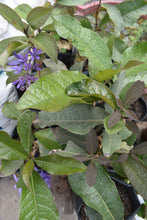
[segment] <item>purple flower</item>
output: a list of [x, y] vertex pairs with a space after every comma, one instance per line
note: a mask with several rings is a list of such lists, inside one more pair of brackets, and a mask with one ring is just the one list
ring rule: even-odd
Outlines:
[[41, 66], [39, 64], [35, 63], [33, 66], [33, 69], [37, 71], [41, 70]]
[[42, 50], [38, 50], [34, 47], [31, 49], [34, 51], [28, 50], [28, 53], [32, 56], [31, 59], [33, 62], [36, 58], [38, 60], [41, 58], [37, 55], [40, 55], [42, 52]]
[[35, 167], [34, 170], [38, 172], [40, 176], [45, 182], [50, 189], [51, 186], [51, 179], [49, 173], [41, 169], [40, 170]]
[[21, 89], [23, 91], [22, 87], [23, 89], [24, 87], [24, 86], [26, 83], [26, 78], [23, 76], [22, 76], [17, 79], [19, 80], [15, 80], [12, 84], [13, 85], [18, 85], [16, 87], [17, 89]]
[[13, 67], [11, 67], [12, 70], [16, 70], [15, 71], [14, 73], [19, 74], [21, 71], [22, 73], [22, 66], [17, 66], [17, 65]]
[[38, 78], [36, 78], [33, 76], [26, 76], [26, 80], [29, 86], [30, 86], [31, 82], [34, 82], [38, 80]]
[[[17, 183], [19, 179], [19, 177], [17, 177], [14, 173], [13, 175], [14, 179]], [[19, 195], [21, 195], [22, 189], [23, 188], [18, 188]], [[16, 183], [14, 186], [15, 189], [17, 189]]]
[[38, 80], [38, 78], [36, 78], [33, 76], [22, 76], [20, 77], [11, 84], [13, 85], [17, 85], [16, 88], [21, 90], [24, 91], [25, 90], [25, 86], [27, 83], [29, 87], [31, 83], [34, 82]]
[[24, 56], [21, 54], [17, 54], [17, 53], [13, 51], [14, 56], [18, 59], [13, 61], [12, 61], [8, 64], [13, 66], [17, 65], [21, 65], [22, 66], [25, 64], [23, 63], [27, 63], [28, 58], [28, 54], [26, 52]]

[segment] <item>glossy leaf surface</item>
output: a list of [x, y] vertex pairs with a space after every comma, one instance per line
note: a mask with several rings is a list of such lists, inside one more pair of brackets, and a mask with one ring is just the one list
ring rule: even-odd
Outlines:
[[33, 118], [34, 120], [36, 113], [34, 112], [29, 111], [31, 110], [27, 110], [23, 112], [18, 118], [17, 131], [21, 141], [22, 145], [27, 152], [30, 153], [32, 149], [32, 145], [34, 138], [32, 130], [32, 126]]
[[20, 142], [11, 138], [10, 137], [6, 132], [2, 131], [0, 131], [0, 157], [1, 159], [12, 160], [21, 160], [26, 159], [28, 158], [28, 154], [26, 152], [23, 148]]
[[54, 17], [55, 23], [55, 27], [57, 32], [61, 37], [66, 38], [72, 40], [72, 44], [78, 49], [81, 56], [85, 56], [88, 58], [89, 62], [89, 71], [91, 76], [93, 77], [97, 74], [99, 70], [103, 70], [111, 68], [112, 65], [108, 48], [102, 39], [98, 34], [93, 31], [83, 27], [79, 21], [73, 17], [66, 15], [61, 15], [57, 17]]
[[91, 187], [87, 184], [86, 179], [85, 173], [70, 175], [69, 178], [69, 182], [74, 192], [80, 196], [84, 201], [86, 205], [94, 209], [100, 213], [103, 217], [103, 220], [112, 220], [110, 219], [116, 220], [114, 219], [122, 220], [123, 218], [123, 207], [116, 188], [114, 183], [113, 182], [110, 178], [105, 169], [100, 165], [96, 165], [98, 173], [98, 175], [95, 183], [93, 187], [92, 185]]
[[36, 164], [40, 166], [43, 169], [51, 174], [56, 175], [68, 175], [72, 174], [76, 172], [84, 172], [86, 169], [85, 165], [81, 163], [75, 159], [71, 157], [66, 157], [60, 156], [57, 154], [54, 153], [48, 156], [38, 158], [35, 160]]
[[99, 107], [95, 107], [91, 105], [83, 104], [76, 104], [78, 105], [73, 105], [59, 112], [43, 112], [43, 111], [39, 113], [39, 119], [40, 121], [39, 126], [41, 127], [45, 127], [51, 125], [58, 125], [67, 130], [76, 134], [81, 134], [79, 135], [87, 134], [90, 130], [92, 128], [96, 126], [96, 125], [103, 124], [103, 119], [107, 116], [107, 112], [105, 112], [105, 110]]
[[38, 34], [33, 38], [30, 38], [31, 42], [38, 48], [48, 55], [54, 62], [57, 62], [57, 47], [55, 39], [48, 33], [44, 32], [42, 32]]
[[147, 168], [144, 167], [140, 162], [135, 160], [133, 157], [129, 156], [127, 161], [126, 162], [122, 164], [124, 171], [126, 174], [131, 183], [140, 195], [146, 200], [147, 200], [147, 184], [146, 186], [147, 178]]
[[29, 87], [25, 93], [21, 98], [16, 108], [20, 110], [28, 108], [33, 108], [46, 111], [57, 111], [61, 110], [70, 105], [72, 101], [75, 101], [75, 98], [70, 97], [66, 95], [65, 91], [67, 86], [68, 86], [73, 82], [75, 82], [87, 77], [83, 74], [77, 71], [69, 72], [70, 71], [61, 71], [55, 72], [46, 76], [43, 76], [30, 87]]
[[107, 87], [103, 84], [94, 80], [90, 79], [84, 79], [80, 82], [76, 82], [67, 87], [67, 94], [70, 96], [74, 96], [81, 97], [88, 102], [89, 102], [89, 100], [94, 102], [95, 101], [99, 100], [97, 99], [102, 99], [110, 105], [115, 109], [116, 105], [115, 98], [114, 94], [110, 91], [108, 87]]
[[46, 184], [42, 179], [37, 172], [34, 171], [30, 178], [31, 193], [27, 187], [23, 188], [22, 189], [20, 205], [20, 214], [19, 219], [24, 220], [33, 220], [31, 219], [37, 220], [41, 219], [52, 220], [59, 220], [59, 215], [57, 209], [53, 200], [51, 191], [50, 190]]
[[52, 130], [50, 129], [45, 129], [38, 131], [35, 133], [35, 137], [36, 137], [42, 145], [48, 149], [52, 150], [53, 149], [62, 149], [62, 147], [57, 143]]
[[118, 69], [114, 69], [116, 70], [110, 69], [105, 69], [107, 70], [102, 70], [97, 73], [94, 77], [94, 79], [100, 82], [102, 82], [106, 80], [110, 79], [115, 75], [117, 74], [122, 70]]
[[106, 157], [110, 157], [115, 151], [120, 150], [122, 141], [121, 142], [121, 138], [118, 134], [114, 134], [110, 135], [105, 131], [103, 134], [102, 146], [103, 152]]
[[0, 15], [2, 15], [8, 22], [8, 23], [12, 24], [15, 28], [23, 32], [24, 32], [23, 28], [23, 24], [21, 19], [15, 11], [8, 6], [2, 3], [0, 3]]

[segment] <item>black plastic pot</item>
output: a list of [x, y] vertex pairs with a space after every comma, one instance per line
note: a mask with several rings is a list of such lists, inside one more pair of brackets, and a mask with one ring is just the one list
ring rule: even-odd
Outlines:
[[[113, 177], [110, 178], [115, 182], [117, 188], [121, 198], [121, 194], [120, 190], [119, 192], [120, 188], [124, 188], [125, 194], [128, 198], [127, 197], [127, 202], [130, 201], [131, 204], [127, 204], [127, 203], [125, 204], [128, 205], [130, 208], [131, 206], [131, 214], [130, 214], [127, 216], [125, 216], [124, 220], [133, 220], [134, 217], [138, 211], [141, 205], [139, 201], [136, 193], [133, 186], [130, 185], [120, 180]], [[84, 220], [82, 219], [81, 218], [81, 210], [84, 203], [82, 199], [78, 196], [74, 194], [74, 199], [75, 203], [74, 205], [77, 212], [78, 218], [78, 220]], [[122, 201], [123, 203], [124, 205], [124, 201]], [[125, 207], [124, 208], [125, 210]]]

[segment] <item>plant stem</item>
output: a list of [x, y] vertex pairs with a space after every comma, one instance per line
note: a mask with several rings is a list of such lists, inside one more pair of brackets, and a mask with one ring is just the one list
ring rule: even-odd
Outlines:
[[97, 30], [98, 26], [98, 18], [99, 12], [101, 5], [101, 0], [99, 0], [99, 3], [96, 11], [95, 20], [95, 32]]

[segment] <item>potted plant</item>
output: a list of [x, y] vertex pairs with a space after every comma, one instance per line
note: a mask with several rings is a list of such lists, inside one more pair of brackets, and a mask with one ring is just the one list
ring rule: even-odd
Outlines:
[[[93, 17], [77, 17], [74, 12], [73, 2], [66, 0], [58, 0], [54, 7], [47, 4], [43, 7], [31, 8], [27, 5], [19, 5], [14, 11], [5, 4], [0, 4], [0, 14], [19, 30], [23, 32], [26, 36], [7, 39], [0, 42], [1, 50], [1, 65], [12, 64], [15, 69], [21, 69], [20, 73], [26, 80], [24, 84], [26, 90], [18, 103], [5, 103], [3, 111], [7, 117], [18, 120], [17, 129], [19, 140], [11, 139], [6, 132], [0, 131], [0, 157], [2, 161], [1, 171], [5, 176], [5, 166], [11, 175], [20, 168], [20, 176], [17, 186], [22, 188], [20, 206], [20, 220], [36, 218], [59, 219], [59, 215], [52, 198], [50, 190], [33, 167], [38, 167], [53, 175], [68, 175], [69, 182], [74, 192], [81, 197], [88, 207], [92, 208], [105, 219], [123, 219], [123, 206], [117, 190], [106, 169], [108, 165], [127, 181], [130, 181], [136, 190], [146, 200], [147, 196], [145, 185], [147, 175], [144, 157], [146, 153], [146, 143], [138, 143], [138, 130], [136, 125], [137, 117], [131, 106], [137, 100], [143, 95], [147, 84], [145, 75], [146, 67], [146, 49], [147, 42], [143, 41], [131, 46], [127, 44], [126, 27], [130, 27], [146, 10], [146, 2], [142, 0], [136, 1], [129, 1], [113, 6], [105, 5], [99, 6], [96, 15], [96, 22], [93, 26]], [[65, 39], [76, 52], [76, 59], [74, 64], [67, 70], [64, 65], [58, 62], [58, 53], [59, 39]], [[9, 81], [18, 80], [18, 76], [8, 72]], [[38, 69], [34, 73], [30, 67], [34, 66]], [[30, 76], [39, 79], [27, 81]], [[18, 58], [10, 62], [7, 57]], [[26, 48], [26, 55], [19, 54]], [[135, 14], [136, 4], [140, 7]], [[134, 80], [135, 75], [138, 75], [138, 79]], [[83, 74], [85, 68], [88, 74]]]

